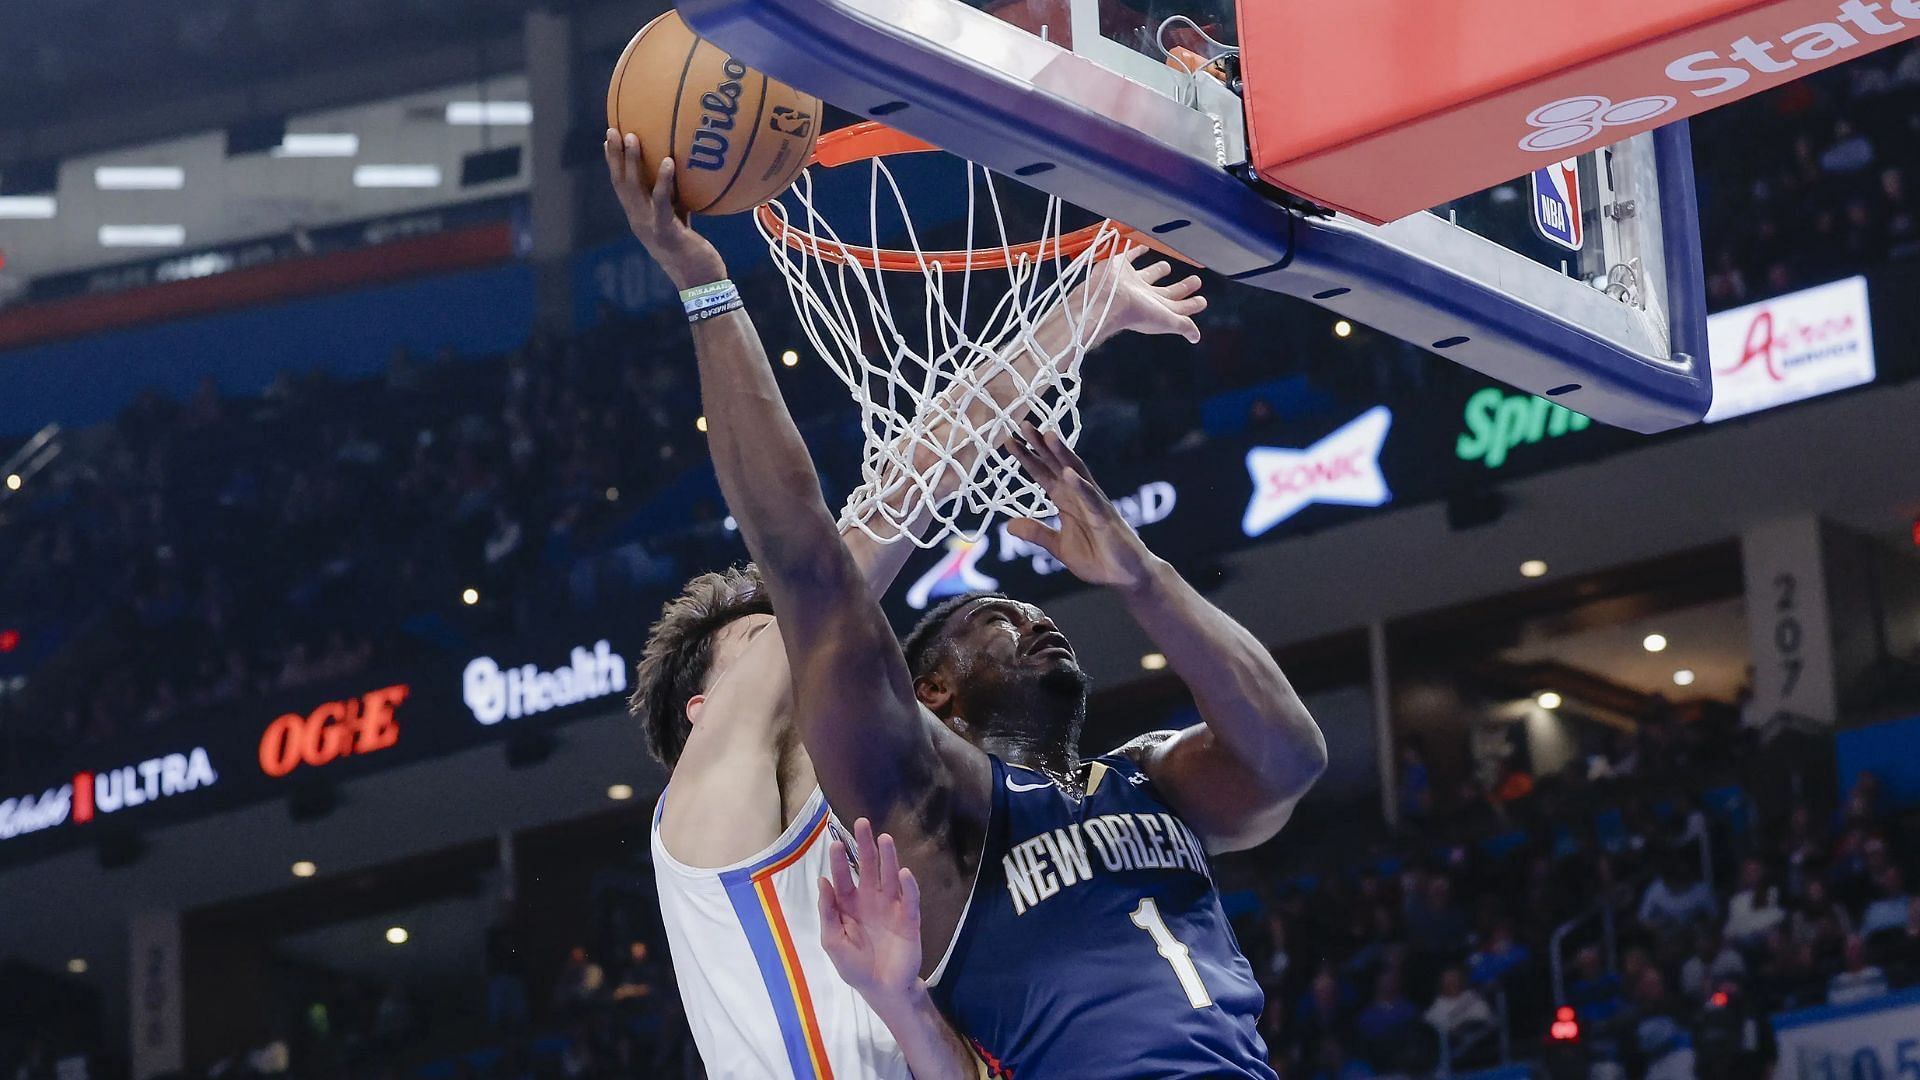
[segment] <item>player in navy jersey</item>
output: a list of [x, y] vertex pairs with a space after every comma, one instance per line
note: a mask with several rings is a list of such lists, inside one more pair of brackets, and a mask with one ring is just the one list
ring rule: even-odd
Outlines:
[[[703, 405], [717, 477], [780, 617], [794, 688], [793, 719], [828, 801], [843, 821], [864, 818], [894, 839], [899, 859], [918, 887], [921, 973], [997, 1075], [1029, 1079], [1272, 1076], [1255, 1028], [1262, 997], [1224, 919], [1208, 869], [1208, 854], [1253, 846], [1275, 835], [1326, 763], [1325, 740], [1267, 650], [1146, 548], [1058, 435], [1026, 429], [1022, 463], [1060, 510], [1059, 528], [1018, 520], [1007, 528], [1048, 551], [1084, 582], [1110, 587], [1192, 691], [1203, 722], [1083, 763], [1078, 746], [1090, 686], [1067, 639], [1039, 609], [994, 595], [945, 604], [902, 647], [842, 543], [808, 453], [744, 316], [696, 323]], [[1158, 325], [1135, 328], [1198, 339], [1199, 280], [1167, 287], [1187, 298]], [[687, 247], [720, 278], [725, 270], [704, 240], [684, 226], [662, 245]]]

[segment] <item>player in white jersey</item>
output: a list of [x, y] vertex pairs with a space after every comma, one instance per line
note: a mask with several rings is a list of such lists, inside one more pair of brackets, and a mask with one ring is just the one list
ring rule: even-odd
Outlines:
[[[791, 722], [791, 677], [778, 627], [754, 571], [732, 570], [698, 577], [663, 612], [644, 653], [632, 703], [653, 752], [672, 772], [653, 819], [652, 844], [664, 918], [688, 1020], [710, 1076], [717, 1078], [914, 1077], [920, 1080], [975, 1076], [974, 1056], [940, 1018], [918, 977], [918, 941], [902, 982], [885, 977], [901, 958], [839, 937], [831, 961], [822, 940], [821, 892], [837, 830]], [[682, 288], [726, 276], [717, 255], [672, 212], [671, 162], [651, 192], [642, 185], [638, 143], [607, 133], [608, 170], [635, 234]], [[1122, 331], [1193, 334], [1191, 316], [1204, 306], [1195, 278], [1162, 287], [1172, 268], [1164, 263], [1136, 269], [1137, 254], [1106, 263], [1116, 291], [1100, 341]], [[914, 545], [881, 544], [856, 528], [842, 538], [875, 594], [885, 591]], [[1014, 358], [1030, 372], [1063, 351], [1069, 331], [1063, 318], [1048, 318], [1037, 329], [1039, 349]], [[761, 351], [757, 338], [709, 340], [696, 333], [696, 346]], [[866, 1001], [845, 979], [871, 994]]]

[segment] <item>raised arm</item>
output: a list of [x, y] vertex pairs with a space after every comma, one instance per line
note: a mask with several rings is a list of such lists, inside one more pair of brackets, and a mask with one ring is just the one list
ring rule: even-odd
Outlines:
[[1112, 587], [1194, 696], [1203, 724], [1139, 741], [1129, 750], [1190, 827], [1215, 851], [1239, 850], [1262, 843], [1283, 828], [1298, 800], [1326, 768], [1327, 752], [1323, 735], [1269, 652], [1245, 629], [1193, 589], [1165, 561], [1155, 557], [1100, 490], [1083, 462], [1058, 436], [1029, 430], [1019, 458], [1061, 511], [1058, 529], [1030, 520], [1010, 524], [1014, 534], [1047, 550], [1084, 581]]
[[[920, 877], [930, 935], [951, 933], [972, 881], [952, 855], [956, 825], [980, 827], [990, 807], [990, 770], [984, 756], [942, 726], [918, 704], [899, 643], [839, 537], [807, 449], [785, 405], [752, 322], [736, 302], [692, 325], [710, 450], [724, 496], [758, 565], [780, 618], [781, 637], [793, 678], [794, 718], [826, 797], [843, 817], [868, 817], [899, 840], [902, 856]], [[642, 189], [640, 147], [629, 135], [617, 153], [610, 139], [608, 153], [631, 224], [667, 274], [683, 290], [725, 280], [726, 269], [718, 254], [673, 208], [674, 164], [663, 161], [655, 186]]]

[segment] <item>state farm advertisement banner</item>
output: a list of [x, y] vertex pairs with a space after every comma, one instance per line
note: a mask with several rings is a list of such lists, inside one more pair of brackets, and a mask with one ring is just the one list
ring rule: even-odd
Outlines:
[[1856, 277], [1716, 314], [1708, 319], [1713, 381], [1713, 403], [1704, 420], [1712, 423], [1872, 382], [1876, 371], [1866, 278]]
[[1339, 3], [1287, 5], [1284, 17], [1242, 18], [1238, 26], [1254, 166], [1262, 179], [1315, 201], [1377, 223], [1405, 216], [1920, 36], [1920, 0], [1616, 0], [1602, 8], [1521, 0], [1460, 0], [1426, 4], [1397, 0], [1343, 0]]

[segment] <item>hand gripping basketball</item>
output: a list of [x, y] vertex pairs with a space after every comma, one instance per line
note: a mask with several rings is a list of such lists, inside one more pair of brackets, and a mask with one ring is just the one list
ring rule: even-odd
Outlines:
[[791, 184], [813, 152], [821, 115], [820, 100], [754, 71], [728, 52], [696, 36], [676, 12], [668, 10], [635, 35], [616, 64], [608, 89], [607, 124], [620, 133], [636, 135], [654, 158], [643, 161], [643, 175], [650, 186], [659, 158], [672, 158], [678, 166], [677, 204], [682, 211], [715, 216], [743, 212], [774, 197]]
[[671, 158], [664, 159], [650, 184], [644, 178], [644, 151], [638, 139], [631, 134], [621, 137], [615, 130], [607, 130], [604, 152], [612, 184], [633, 232], [680, 290], [726, 278], [727, 269], [716, 249], [690, 226], [685, 212], [678, 209], [675, 198], [677, 169]]

